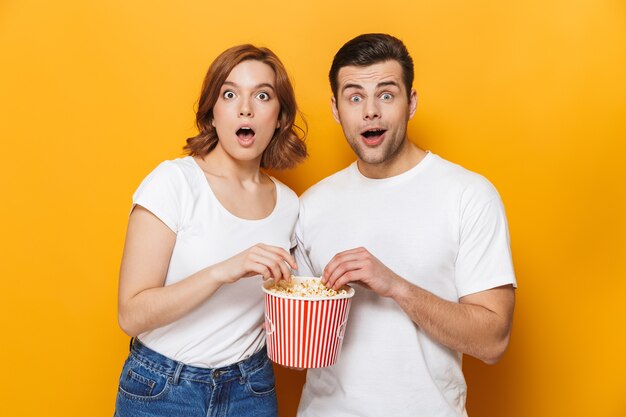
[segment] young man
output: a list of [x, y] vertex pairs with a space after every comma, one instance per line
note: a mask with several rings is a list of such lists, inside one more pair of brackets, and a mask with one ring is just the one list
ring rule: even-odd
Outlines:
[[466, 386], [461, 367], [462, 354], [469, 354], [491, 365], [500, 359], [508, 344], [513, 313], [515, 280], [510, 252], [508, 230], [504, 209], [497, 191], [486, 179], [413, 144], [407, 137], [407, 124], [416, 111], [416, 92], [412, 89], [413, 63], [403, 43], [392, 36], [381, 34], [366, 34], [349, 41], [336, 54], [329, 74], [333, 95], [331, 101], [333, 114], [357, 156], [357, 161], [345, 169], [319, 182], [302, 196], [297, 233], [298, 244], [296, 257], [300, 272], [321, 276], [326, 285], [335, 288], [349, 283], [356, 289], [339, 361], [332, 367], [309, 370], [298, 412], [299, 417], [328, 416], [465, 416]]

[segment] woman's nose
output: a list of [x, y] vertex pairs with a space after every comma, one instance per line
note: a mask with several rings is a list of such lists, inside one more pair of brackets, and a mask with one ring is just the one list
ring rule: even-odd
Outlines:
[[250, 104], [247, 100], [242, 100], [241, 107], [240, 105], [239, 112], [239, 117], [252, 117], [253, 115], [252, 108]]

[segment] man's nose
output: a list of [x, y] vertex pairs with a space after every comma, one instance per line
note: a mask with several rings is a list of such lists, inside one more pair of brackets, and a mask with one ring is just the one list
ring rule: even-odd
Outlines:
[[376, 100], [374, 99], [372, 100], [367, 100], [364, 107], [363, 118], [366, 120], [371, 120], [375, 119], [380, 118], [380, 109]]

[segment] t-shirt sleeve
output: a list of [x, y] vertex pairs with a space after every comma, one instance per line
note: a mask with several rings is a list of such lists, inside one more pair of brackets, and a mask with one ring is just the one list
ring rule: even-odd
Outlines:
[[511, 254], [509, 233], [505, 211], [501, 199], [494, 188], [489, 184], [480, 191], [472, 195], [467, 202], [462, 204], [461, 214], [460, 244], [455, 267], [456, 273], [456, 284], [459, 297], [509, 284], [516, 286]]
[[151, 212], [173, 231], [176, 233], [180, 230], [181, 224], [183, 198], [182, 194], [185, 189], [185, 180], [181, 171], [171, 161], [165, 161], [155, 168], [142, 182], [136, 191], [133, 196], [133, 206], [140, 205]]
[[300, 276], [314, 276], [314, 272], [308, 254], [305, 244], [304, 232], [305, 226], [304, 228], [305, 217], [304, 210], [301, 202], [300, 204], [300, 210], [298, 219], [296, 223], [294, 236], [295, 240], [295, 244], [294, 255], [296, 263], [298, 267], [297, 274]]

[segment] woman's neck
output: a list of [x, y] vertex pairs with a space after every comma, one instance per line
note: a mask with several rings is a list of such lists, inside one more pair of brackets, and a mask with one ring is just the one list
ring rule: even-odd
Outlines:
[[195, 157], [198, 164], [206, 173], [214, 176], [236, 180], [242, 183], [247, 182], [252, 182], [259, 183], [263, 181], [263, 176], [260, 170], [260, 158], [254, 160], [244, 161], [236, 159], [229, 155], [219, 144], [209, 153], [203, 157]]

